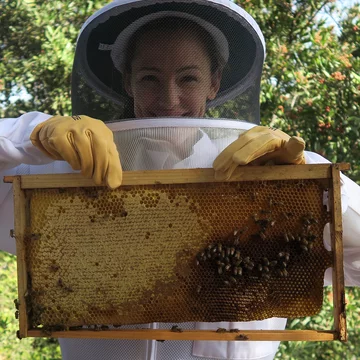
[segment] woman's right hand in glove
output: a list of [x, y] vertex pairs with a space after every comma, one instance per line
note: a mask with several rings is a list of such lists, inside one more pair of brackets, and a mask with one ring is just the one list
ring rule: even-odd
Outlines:
[[33, 144], [48, 156], [55, 160], [64, 160], [69, 163], [74, 170], [80, 170], [83, 175], [88, 178], [92, 178], [96, 185], [106, 184], [109, 188], [113, 189], [119, 187], [122, 181], [122, 169], [119, 154], [115, 145], [112, 132], [102, 121], [85, 116], [55, 116], [37, 125], [31, 134], [30, 138]]

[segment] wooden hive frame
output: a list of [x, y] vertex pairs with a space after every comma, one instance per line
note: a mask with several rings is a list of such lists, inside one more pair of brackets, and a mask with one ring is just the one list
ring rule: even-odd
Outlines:
[[[229, 331], [221, 333], [211, 330], [185, 330], [181, 332], [175, 332], [163, 329], [121, 329], [101, 331], [95, 331], [86, 329], [66, 331], [54, 331], [50, 336], [58, 338], [97, 338], [130, 339], [183, 340], [205, 340], [226, 341], [237, 340], [260, 341], [347, 341], [343, 263], [341, 200], [340, 185], [340, 171], [349, 169], [349, 164], [318, 164], [297, 166], [297, 165], [257, 167], [239, 167], [229, 181], [238, 181], [299, 180], [310, 179], [325, 180], [329, 182], [329, 196], [331, 212], [331, 222], [330, 226], [333, 261], [332, 281], [333, 285], [333, 308], [334, 324], [333, 329], [317, 330], [245, 330], [239, 329], [238, 333]], [[12, 183], [13, 187], [15, 218], [13, 236], [16, 240], [18, 276], [19, 317], [19, 337], [41, 337], [45, 335], [40, 330], [31, 328], [28, 321], [26, 303], [27, 280], [26, 257], [24, 242], [27, 217], [26, 202], [24, 190], [29, 189], [64, 188], [69, 187], [91, 187], [95, 186], [92, 180], [85, 179], [79, 174], [60, 174], [58, 175], [39, 175], [9, 176], [4, 178], [5, 182]], [[201, 183], [214, 182], [214, 171], [210, 169], [190, 169], [188, 170], [172, 170], [150, 171], [124, 172], [123, 185], [143, 185], [162, 184]]]

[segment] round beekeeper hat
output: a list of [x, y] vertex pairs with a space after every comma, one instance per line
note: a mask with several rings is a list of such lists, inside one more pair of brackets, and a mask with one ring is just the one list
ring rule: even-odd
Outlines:
[[78, 38], [72, 76], [72, 97], [73, 113], [87, 115], [108, 121], [133, 117], [131, 113], [132, 99], [128, 96], [123, 85], [124, 64], [129, 41], [139, 28], [151, 21], [167, 17], [176, 17], [190, 20], [203, 28], [211, 37], [226, 66], [224, 69], [220, 88], [216, 98], [207, 103], [207, 108], [217, 107], [229, 101], [236, 101], [229, 107], [216, 108], [215, 116], [240, 119], [259, 123], [259, 102], [260, 82], [265, 52], [265, 42], [261, 31], [253, 18], [244, 10], [229, 0], [200, 0], [196, 1], [182, 0], [115, 0], [97, 12], [86, 21], [82, 28]]

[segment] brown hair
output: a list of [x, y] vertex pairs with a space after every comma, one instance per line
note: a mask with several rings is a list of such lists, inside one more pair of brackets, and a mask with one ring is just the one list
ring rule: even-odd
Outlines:
[[129, 41], [126, 49], [125, 68], [125, 72], [131, 73], [131, 64], [135, 56], [139, 40], [143, 34], [152, 31], [164, 31], [168, 32], [185, 31], [183, 30], [189, 31], [197, 35], [204, 46], [210, 59], [211, 65], [211, 73], [214, 74], [218, 69], [222, 70], [226, 63], [221, 54], [213, 38], [203, 27], [192, 21], [187, 19], [176, 17], [165, 17], [167, 18], [156, 19], [144, 25], [135, 32]]

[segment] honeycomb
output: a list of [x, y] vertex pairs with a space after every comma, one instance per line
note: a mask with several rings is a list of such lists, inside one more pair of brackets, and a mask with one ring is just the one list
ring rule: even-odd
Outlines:
[[323, 228], [329, 220], [329, 213], [323, 203], [324, 184], [316, 180], [283, 180], [273, 181], [235, 182], [167, 185], [163, 184], [123, 186], [115, 190], [98, 187], [24, 190], [27, 199], [28, 215], [25, 241], [28, 290], [26, 298], [30, 327], [66, 327], [141, 324], [150, 322], [227, 321], [248, 321], [274, 317], [300, 317], [312, 315], [320, 311], [322, 304], [324, 271], [333, 264], [331, 254], [323, 246]]

